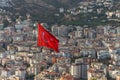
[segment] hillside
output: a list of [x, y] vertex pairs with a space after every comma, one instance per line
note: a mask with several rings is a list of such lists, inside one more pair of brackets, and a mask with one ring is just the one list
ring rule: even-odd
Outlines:
[[[36, 21], [36, 20], [41, 22], [45, 22], [49, 24], [73, 24], [82, 25], [87, 24], [91, 26], [95, 26], [101, 24], [102, 21], [107, 21], [106, 12], [107, 11], [115, 11], [120, 9], [120, 2], [119, 0], [115, 0], [112, 7], [105, 7], [105, 6], [103, 3], [102, 6], [97, 5], [97, 3], [95, 4], [93, 3], [92, 5], [91, 2], [88, 6], [84, 6], [89, 2], [89, 0], [0, 0], [0, 7], [1, 7], [13, 13], [13, 16], [11, 17], [18, 17], [19, 15], [26, 16], [27, 12], [28, 13], [32, 16], [32, 19]], [[59, 10], [60, 8], [64, 8], [64, 13], [60, 13]], [[93, 10], [95, 10], [91, 12], [87, 12], [86, 9]], [[82, 2], [82, 1], [87, 3], [83, 3], [86, 4], [84, 5], [78, 3]], [[93, 19], [94, 17], [98, 17], [98, 19]], [[101, 14], [96, 13], [99, 11]], [[80, 9], [80, 5], [81, 7], [83, 9]], [[77, 12], [77, 15], [74, 15], [74, 13], [76, 14]], [[94, 7], [91, 9], [89, 8]], [[96, 1], [96, 0], [92, 0], [94, 1]], [[89, 23], [86, 23], [87, 22]], [[94, 24], [96, 25], [93, 25]]]
[[[59, 8], [61, 8], [61, 7], [65, 9], [67, 9], [75, 6], [81, 1], [83, 0], [3, 0], [5, 1], [1, 0], [0, 1], [4, 1], [3, 2], [1, 7], [13, 13], [14, 16], [15, 14], [16, 18], [19, 14], [20, 15], [24, 16], [28, 13], [32, 16], [33, 20], [36, 20], [49, 23], [51, 24], [55, 23], [56, 20], [54, 15], [59, 12]], [[10, 6], [5, 6], [6, 4]]]

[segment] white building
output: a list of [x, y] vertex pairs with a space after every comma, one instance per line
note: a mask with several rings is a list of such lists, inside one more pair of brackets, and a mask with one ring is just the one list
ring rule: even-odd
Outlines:
[[5, 58], [7, 54], [6, 53], [4, 49], [1, 49], [0, 54], [0, 58]]
[[6, 68], [4, 68], [1, 72], [1, 76], [5, 77], [9, 77], [11, 74], [10, 75], [10, 70], [9, 70]]
[[26, 72], [26, 70], [21, 68], [15, 71], [15, 75], [20, 77], [21, 78], [25, 78]]
[[70, 71], [72, 76], [76, 78], [80, 78], [87, 79], [87, 71], [89, 67], [89, 65], [84, 63], [79, 63], [81, 64], [72, 64], [71, 66], [71, 70]]

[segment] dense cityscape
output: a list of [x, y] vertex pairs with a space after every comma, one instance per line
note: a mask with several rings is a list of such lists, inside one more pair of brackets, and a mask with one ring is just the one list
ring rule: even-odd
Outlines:
[[[58, 12], [54, 14], [56, 21], [55, 24], [50, 24], [46, 22], [35, 20], [33, 16], [29, 13], [28, 13], [24, 16], [21, 15], [16, 13], [14, 17], [13, 13], [6, 10], [2, 8], [0, 8], [0, 80], [120, 80], [120, 23], [120, 12], [119, 8], [115, 8], [114, 1], [115, 0], [92, 0], [91, 2], [88, 0], [89, 1], [84, 1], [80, 2], [77, 6], [73, 8], [65, 9], [63, 7], [59, 8]], [[37, 46], [38, 36], [38, 22], [40, 22], [43, 27], [49, 32], [55, 36], [59, 41], [59, 52], [57, 52], [52, 49], [45, 47], [41, 46], [41, 47]], [[3, 0], [0, 4], [0, 5], [5, 6]], [[57, 20], [55, 17], [59, 17], [61, 21]], [[119, 1], [116, 3], [120, 3]], [[64, 19], [62, 18], [60, 17], [64, 17]]]

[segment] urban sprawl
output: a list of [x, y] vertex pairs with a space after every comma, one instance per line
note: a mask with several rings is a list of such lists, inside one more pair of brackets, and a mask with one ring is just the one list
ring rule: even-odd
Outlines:
[[[59, 39], [59, 52], [57, 53], [51, 49], [44, 47], [38, 47], [37, 44], [38, 31], [37, 26], [37, 21], [33, 21], [30, 15], [28, 13], [24, 19], [23, 16], [20, 16], [13, 22], [11, 17], [9, 17], [8, 12], [4, 10], [0, 9], [0, 80], [120, 80], [120, 27], [119, 25], [115, 25], [113, 26], [108, 24], [106, 25], [100, 25], [93, 28], [88, 26], [88, 25], [81, 26], [69, 25], [57, 25], [57, 24], [50, 26], [46, 23], [41, 23], [44, 27], [58, 39]], [[106, 15], [109, 21], [110, 20], [114, 20], [119, 22], [120, 14], [120, 10], [115, 10], [117, 11], [106, 11]], [[76, 12], [76, 9], [70, 9], [67, 11], [74, 15], [77, 15], [78, 13], [91, 11], [92, 13], [92, 7], [88, 6], [91, 8], [86, 8], [81, 6], [82, 9]], [[111, 0], [104, 2], [104, 0], [97, 0], [99, 4], [97, 5], [103, 5], [109, 8], [112, 4]], [[92, 2], [84, 2], [80, 4], [84, 6], [90, 4], [92, 5]], [[102, 9], [100, 8], [98, 9], [97, 10], [98, 14], [101, 14]], [[61, 7], [60, 12], [64, 13], [64, 9], [62, 8]], [[113, 15], [117, 17], [117, 19], [112, 19]]]

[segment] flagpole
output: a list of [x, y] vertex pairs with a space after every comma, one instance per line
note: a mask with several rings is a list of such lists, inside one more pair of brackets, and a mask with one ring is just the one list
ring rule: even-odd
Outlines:
[[[38, 68], [37, 61], [39, 62], [41, 60], [37, 60], [39, 59], [39, 54], [38, 56], [39, 52], [41, 54], [43, 46], [42, 48], [42, 46], [40, 47], [36, 44], [38, 48], [38, 53], [35, 54], [36, 58], [35, 56], [36, 60], [36, 67], [35, 65], [36, 69]], [[37, 69], [35, 75], [35, 77], [36, 75], [35, 80], [39, 80], [37, 77]], [[38, 42], [38, 37], [39, 35], [38, 34], [39, 30], [38, 30], [36, 38]], [[38, 29], [39, 29], [39, 28], [38, 27]], [[40, 42], [41, 44], [41, 41]], [[36, 41], [36, 43], [37, 43], [37, 42]]]
[[[39, 52], [39, 50], [35, 53], [35, 61], [36, 61], [35, 63], [35, 80], [39, 80], [37, 79], [37, 52]], [[39, 33], [37, 32], [37, 34], [36, 34], [36, 30], [34, 31], [35, 37], [36, 37], [36, 43], [37, 43], [38, 35], [37, 34]], [[34, 25], [36, 27], [37, 25], [36, 24]], [[38, 24], [38, 23], [37, 23]], [[37, 29], [38, 30], [38, 29]], [[37, 35], [37, 36], [36, 36]], [[36, 44], [37, 45], [37, 44]], [[37, 47], [38, 47], [38, 46]]]

